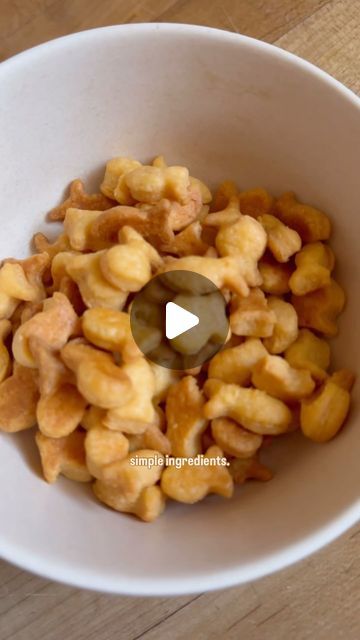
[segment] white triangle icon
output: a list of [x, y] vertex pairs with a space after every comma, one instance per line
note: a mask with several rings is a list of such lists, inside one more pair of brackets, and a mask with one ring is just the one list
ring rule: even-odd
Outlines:
[[199, 324], [199, 317], [180, 306], [172, 302], [168, 302], [166, 305], [166, 337], [169, 339], [173, 339], [197, 325]]

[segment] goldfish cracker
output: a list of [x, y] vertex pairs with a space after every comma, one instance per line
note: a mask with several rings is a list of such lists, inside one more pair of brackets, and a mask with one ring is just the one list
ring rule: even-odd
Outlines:
[[29, 344], [30, 338], [38, 338], [51, 350], [60, 350], [65, 344], [77, 326], [78, 318], [72, 306], [66, 297], [61, 293], [55, 292], [52, 297], [45, 300], [43, 306], [43, 310], [32, 317], [26, 322], [19, 327], [14, 336], [12, 347], [14, 358], [18, 363], [28, 367], [36, 367], [34, 356], [31, 352]]
[[36, 416], [39, 429], [44, 435], [53, 438], [63, 437], [68, 435], [74, 431], [79, 425], [84, 414], [87, 402], [86, 400], [76, 387], [70, 384], [64, 384], [50, 394], [41, 396], [37, 405]]
[[121, 403], [109, 410], [104, 420], [104, 425], [110, 429], [122, 431], [126, 433], [143, 433], [149, 425], [153, 423], [155, 419], [155, 410], [152, 402], [155, 392], [155, 384], [154, 375], [150, 365], [145, 358], [139, 357], [123, 365], [120, 370], [125, 377], [130, 381], [132, 392], [121, 398]]
[[[178, 201], [165, 198], [154, 204], [147, 204], [143, 203], [136, 205], [141, 211], [147, 213], [150, 225], [153, 225], [157, 218], [158, 220], [161, 215], [165, 215], [172, 232], [182, 230], [194, 221], [200, 219], [200, 216], [204, 216], [204, 206], [202, 202], [202, 196], [200, 190], [195, 187], [191, 187], [186, 202], [182, 204]], [[156, 246], [155, 237], [153, 233], [151, 242]]]
[[258, 267], [262, 280], [262, 282], [260, 286], [264, 293], [277, 296], [281, 296], [284, 295], [290, 291], [289, 280], [294, 270], [293, 266], [289, 263], [278, 263], [270, 254], [265, 253], [258, 263]]
[[[211, 192], [204, 182], [203, 182], [197, 178], [190, 176], [189, 179], [191, 188], [200, 191], [203, 203], [206, 204], [212, 201], [212, 196]], [[151, 165], [162, 170], [169, 168], [164, 158], [165, 157], [161, 155], [155, 157]]]
[[258, 460], [257, 455], [247, 458], [236, 458], [231, 460], [229, 470], [235, 484], [242, 484], [249, 480], [258, 480], [264, 482], [271, 480], [273, 476], [272, 472]]
[[204, 416], [203, 411], [205, 400], [202, 393], [199, 389], [195, 378], [191, 376], [186, 376], [180, 381], [172, 386], [168, 393], [166, 401], [166, 412], [167, 428], [166, 435], [170, 442], [173, 455], [183, 457], [193, 457], [201, 453], [201, 436], [207, 426], [207, 421]]
[[[92, 345], [88, 344], [84, 338], [76, 338], [69, 341], [60, 352], [60, 355], [63, 362], [71, 371], [75, 372], [80, 362], [84, 360], [92, 358], [95, 350]], [[110, 354], [105, 354], [102, 352], [99, 353], [109, 359]]]
[[133, 199], [124, 181], [126, 174], [135, 169], [142, 166], [141, 163], [131, 158], [125, 157], [115, 157], [108, 161], [106, 165], [105, 174], [100, 188], [102, 193], [108, 198], [114, 199], [123, 204], [133, 204]]
[[209, 247], [208, 244], [203, 241], [202, 236], [202, 225], [198, 220], [190, 224], [177, 234], [175, 236], [169, 244], [163, 244], [162, 251], [182, 257], [192, 255], [197, 255], [201, 256], [204, 255]]
[[268, 215], [272, 210], [274, 198], [269, 193], [269, 192], [262, 188], [255, 188], [240, 192], [239, 197], [240, 207], [242, 214], [251, 216], [257, 218], [262, 215]]
[[36, 409], [39, 397], [38, 386], [38, 377], [37, 372], [32, 369], [26, 368], [14, 362], [13, 374], [0, 383], [0, 431], [12, 433], [28, 429], [34, 426], [36, 422]]
[[301, 251], [296, 255], [295, 262], [297, 268], [291, 276], [289, 281], [289, 285], [292, 293], [298, 296], [303, 296], [331, 283], [331, 273], [334, 267], [335, 261], [334, 255], [330, 247], [320, 242], [306, 244]]
[[244, 429], [238, 424], [228, 418], [218, 418], [211, 421], [211, 432], [215, 442], [226, 454], [240, 458], [247, 458], [253, 456], [260, 447], [264, 438], [260, 435], [252, 433]]
[[234, 334], [242, 336], [263, 337], [268, 337], [272, 335], [276, 319], [276, 315], [269, 307], [265, 295], [260, 288], [253, 288], [247, 297], [233, 296], [231, 301], [230, 314], [230, 326], [231, 330]]
[[164, 465], [164, 456], [159, 452], [152, 450], [144, 449], [131, 453], [123, 459], [106, 465], [103, 469], [103, 482], [122, 491], [124, 498], [131, 500], [135, 500], [145, 488], [155, 485], [159, 481]]
[[324, 340], [318, 337], [308, 329], [300, 329], [297, 338], [286, 350], [284, 356], [288, 363], [293, 367], [297, 369], [303, 369], [308, 370], [316, 381], [321, 381], [325, 379], [327, 375], [327, 370], [330, 364], [330, 348], [328, 343]]
[[[92, 243], [102, 243], [106, 245], [116, 244], [119, 233], [124, 226], [130, 226], [135, 230], [139, 232], [143, 238], [150, 241], [154, 247], [159, 248], [172, 242], [174, 238], [174, 232], [170, 215], [174, 210], [176, 204], [166, 200], [161, 200], [160, 202], [145, 209], [133, 206], [120, 206], [114, 207], [104, 212], [94, 220], [91, 226], [90, 234], [93, 239]], [[192, 221], [185, 214], [184, 227]], [[179, 209], [176, 214], [179, 215]]]
[[112, 243], [95, 239], [91, 232], [94, 221], [98, 219], [102, 212], [100, 211], [88, 211], [81, 209], [77, 209], [71, 207], [67, 209], [64, 221], [64, 230], [68, 238], [69, 238], [70, 248], [77, 251], [95, 251], [106, 248]]
[[292, 304], [297, 314], [300, 327], [312, 329], [321, 333], [328, 337], [336, 336], [338, 332], [337, 318], [343, 310], [345, 305], [345, 294], [342, 288], [335, 280], [331, 279], [330, 284], [305, 295], [301, 296], [297, 296], [293, 295], [291, 299]]
[[144, 448], [146, 448], [158, 451], [163, 454], [170, 455], [172, 452], [172, 448], [171, 443], [168, 437], [161, 430], [155, 423], [149, 425], [146, 430], [144, 434]]
[[94, 345], [108, 351], [121, 353], [125, 361], [141, 355], [132, 335], [130, 323], [130, 314], [120, 311], [98, 307], [86, 310], [82, 318], [82, 328], [85, 338]]
[[165, 505], [165, 497], [161, 489], [157, 485], [144, 488], [137, 498], [131, 499], [125, 497], [122, 491], [116, 487], [112, 487], [100, 481], [95, 481], [93, 489], [97, 498], [108, 506], [117, 511], [124, 513], [134, 514], [140, 519], [145, 522], [153, 522], [164, 511]]
[[243, 266], [241, 260], [233, 256], [229, 256], [221, 258], [215, 258], [195, 256], [182, 257], [184, 258], [175, 259], [165, 265], [162, 271], [165, 273], [182, 270], [187, 271], [193, 271], [211, 280], [219, 289], [228, 288], [234, 292], [246, 296], [250, 290], [243, 275]]
[[301, 238], [304, 243], [315, 242], [329, 239], [331, 232], [331, 224], [329, 218], [321, 211], [309, 205], [301, 203], [297, 200], [293, 192], [284, 193], [276, 202], [274, 208], [275, 214], [282, 222], [298, 232]]
[[85, 443], [86, 461], [88, 469], [92, 476], [98, 479], [102, 479], [103, 475], [103, 469], [108, 465], [114, 462], [121, 460], [126, 457], [129, 451], [129, 440], [120, 432], [114, 432], [102, 427], [94, 427], [87, 432], [85, 439]]
[[228, 204], [231, 198], [238, 198], [239, 194], [239, 190], [235, 183], [230, 180], [226, 180], [221, 183], [217, 189], [214, 196], [211, 207], [213, 211], [219, 211], [224, 209]]
[[29, 338], [29, 347], [34, 359], [35, 364], [38, 371], [38, 385], [41, 396], [49, 396], [53, 394], [62, 386], [66, 384], [75, 384], [75, 378], [73, 374], [63, 363], [57, 351], [52, 351], [41, 338], [35, 336]]
[[214, 211], [210, 213], [204, 218], [203, 223], [205, 227], [213, 227], [219, 229], [220, 227], [238, 222], [241, 216], [239, 200], [237, 195], [233, 195], [228, 198], [223, 209]]
[[89, 482], [92, 478], [88, 470], [86, 465], [84, 444], [85, 434], [78, 430], [65, 437], [59, 438], [47, 437], [39, 431], [35, 434], [35, 439], [40, 455], [43, 473], [45, 480], [51, 484], [55, 482], [60, 474], [72, 480], [79, 482]]
[[[188, 504], [193, 504], [203, 499], [207, 494], [214, 493], [229, 498], [233, 495], [233, 481], [227, 467], [222, 465], [217, 459], [224, 457], [221, 449], [216, 446], [212, 446], [207, 451], [204, 457], [209, 463], [197, 466], [192, 465], [189, 461], [180, 467], [172, 466], [168, 466], [164, 471], [161, 478], [161, 488], [166, 495], [174, 500]], [[211, 459], [215, 459], [216, 464], [210, 464]]]
[[37, 253], [48, 253], [51, 262], [58, 253], [67, 251], [71, 250], [70, 242], [68, 236], [64, 233], [60, 234], [52, 244], [45, 235], [41, 233], [36, 233], [33, 237], [33, 244]]
[[314, 390], [315, 384], [309, 371], [305, 370], [292, 368], [286, 360], [280, 356], [268, 355], [255, 365], [252, 376], [252, 382], [254, 386], [285, 402], [295, 402], [310, 395]]
[[21, 300], [28, 301], [36, 301], [44, 297], [43, 291], [39, 290], [30, 284], [26, 277], [24, 270], [20, 264], [7, 262], [0, 268], [0, 291], [11, 297]]
[[125, 178], [125, 182], [133, 199], [141, 202], [150, 204], [155, 203], [164, 198], [177, 201], [184, 205], [189, 200], [190, 183], [189, 172], [185, 167], [175, 166], [162, 168], [150, 166], [143, 166], [126, 173]]
[[302, 244], [301, 238], [297, 232], [284, 224], [274, 216], [268, 214], [258, 217], [258, 221], [263, 225], [267, 235], [267, 245], [276, 260], [281, 263], [288, 262], [291, 256], [300, 251]]
[[60, 221], [64, 220], [67, 211], [69, 207], [88, 210], [106, 210], [112, 206], [112, 202], [104, 195], [100, 193], [88, 195], [85, 191], [83, 182], [79, 179], [75, 179], [70, 186], [70, 195], [62, 204], [54, 208], [48, 213], [47, 217], [49, 221]]
[[298, 319], [296, 311], [293, 305], [284, 301], [277, 297], [272, 296], [268, 298], [268, 308], [275, 314], [276, 318], [272, 335], [264, 340], [264, 345], [271, 354], [278, 354], [284, 351], [296, 340], [298, 333]]
[[132, 382], [122, 367], [117, 366], [114, 361], [112, 355], [76, 341], [70, 341], [61, 351], [61, 357], [65, 365], [75, 373], [77, 388], [88, 403], [104, 409], [109, 409], [117, 407], [122, 403], [126, 403], [129, 397], [132, 397], [133, 387]]
[[283, 402], [261, 390], [250, 388], [243, 388], [237, 385], [224, 383], [218, 380], [208, 379], [204, 386], [204, 390], [209, 399], [204, 408], [204, 414], [206, 418], [211, 419], [222, 417], [232, 418], [246, 429], [260, 435], [278, 435], [287, 431], [292, 419], [292, 413]]
[[152, 267], [159, 268], [162, 264], [162, 260], [156, 250], [147, 242], [141, 236], [138, 232], [130, 227], [126, 226], [121, 229], [119, 236], [119, 240], [124, 244], [118, 244], [102, 253], [100, 259], [100, 269], [105, 279], [113, 286], [127, 292], [135, 292], [139, 290], [151, 279]]
[[115, 409], [120, 404], [125, 401], [124, 394], [131, 395], [131, 385], [128, 378], [121, 368], [116, 366], [112, 360], [96, 356], [96, 358], [81, 362], [76, 372], [77, 382], [78, 389], [84, 398], [90, 403], [105, 409]]
[[229, 256], [238, 257], [242, 260], [243, 264], [242, 274], [249, 286], [257, 286], [261, 284], [261, 277], [258, 268], [258, 262], [265, 250], [267, 239], [266, 233], [262, 225], [253, 218], [249, 216], [240, 216], [237, 222], [220, 227], [215, 242], [217, 250], [222, 257]]
[[66, 263], [66, 269], [67, 273], [77, 284], [84, 302], [88, 308], [92, 308], [101, 306], [106, 308], [115, 309], [122, 309], [125, 305], [128, 295], [129, 294], [112, 285], [104, 276], [101, 267], [101, 258], [105, 252], [100, 251], [95, 253], [72, 256]]
[[37, 302], [43, 301], [46, 296], [46, 292], [44, 284], [49, 276], [50, 258], [47, 252], [43, 252], [29, 257], [23, 260], [19, 260], [12, 258], [5, 260], [3, 267], [4, 268], [8, 265], [15, 268], [20, 267], [23, 272], [28, 283], [33, 291], [32, 301]]
[[169, 455], [172, 453], [170, 440], [167, 437], [156, 424], [150, 424], [142, 434], [127, 434], [127, 438], [129, 443], [129, 451], [132, 452], [141, 449], [149, 449], [157, 451], [165, 455]]
[[353, 373], [343, 370], [335, 373], [325, 381], [324, 386], [308, 399], [303, 400], [301, 404], [300, 420], [301, 428], [305, 436], [316, 442], [325, 442], [335, 437], [345, 422], [350, 406], [350, 392], [354, 379]]
[[209, 378], [216, 378], [230, 384], [237, 384], [244, 387], [250, 383], [252, 370], [256, 363], [268, 354], [261, 340], [254, 338], [250, 338], [241, 344], [221, 351], [214, 356], [209, 364], [208, 374]]
[[350, 392], [355, 382], [356, 378], [355, 374], [351, 371], [346, 369], [342, 369], [333, 373], [331, 377], [331, 381], [335, 384], [341, 388]]

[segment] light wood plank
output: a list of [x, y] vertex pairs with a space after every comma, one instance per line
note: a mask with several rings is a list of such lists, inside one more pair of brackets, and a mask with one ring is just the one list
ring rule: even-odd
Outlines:
[[202, 24], [240, 33], [272, 42], [293, 27], [323, 6], [330, 0], [281, 0], [217, 0], [210, 2], [202, 0], [179, 0], [161, 16], [163, 21]]
[[234, 640], [240, 638], [250, 638], [254, 640], [281, 640], [298, 639], [335, 640], [339, 639], [354, 640], [359, 639], [359, 610], [355, 600], [359, 594], [360, 580], [360, 535], [352, 537], [348, 536], [346, 545], [340, 540], [327, 549], [296, 566], [247, 586], [204, 595], [197, 601], [176, 613], [158, 627], [144, 634], [142, 640], [154, 640], [159, 637], [163, 640], [175, 640], [185, 638]]
[[154, 21], [173, 5], [177, 0], [34, 0], [19, 0], [15, 3], [10, 0], [0, 0], [0, 61], [23, 50], [51, 39], [78, 31], [115, 24], [134, 22], [145, 22]]
[[81, 30], [118, 23], [163, 21], [201, 24], [239, 32], [272, 41], [303, 20], [313, 12], [326, 4], [330, 0], [300, 0], [295, 3], [291, 0], [217, 0], [212, 2], [205, 0], [123, 0], [81, 0], [19, 0], [15, 3], [10, 0], [0, 0], [1, 15], [0, 32], [0, 61], [22, 50], [50, 39]]
[[355, 92], [360, 94], [360, 0], [338, 0], [327, 5], [276, 41], [277, 45], [307, 59], [334, 76]]
[[101, 595], [90, 591], [80, 590], [45, 580], [0, 562], [0, 640], [82, 640], [86, 629], [86, 638], [119, 638], [115, 633], [121, 632], [121, 638], [133, 638], [166, 619], [189, 602], [193, 601], [196, 596], [187, 596], [176, 598], [136, 598]]
[[359, 603], [360, 577], [360, 527], [356, 527], [344, 537], [302, 563], [252, 584], [198, 596], [186, 596], [174, 598], [133, 598], [101, 595], [49, 582], [0, 562], [0, 595], [0, 640], [62, 640], [66, 638], [73, 640], [112, 640], [119, 637], [123, 640], [158, 640], [180, 640], [190, 638], [197, 640], [249, 638], [253, 640], [284, 640], [292, 639], [307, 640], [358, 640], [360, 632]]

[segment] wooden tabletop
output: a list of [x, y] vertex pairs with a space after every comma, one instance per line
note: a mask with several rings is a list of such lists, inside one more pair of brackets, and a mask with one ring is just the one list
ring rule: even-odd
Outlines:
[[[360, 525], [324, 550], [289, 569], [249, 585], [203, 595], [172, 598], [138, 598], [106, 596], [61, 585], [36, 577], [0, 561], [0, 640], [168, 640], [184, 639], [199, 640], [217, 639], [272, 640], [359, 640], [360, 633]], [[360, 95], [360, 0], [0, 0], [0, 60], [41, 42], [80, 30], [120, 23], [157, 21], [201, 24], [246, 34], [275, 44], [316, 63]]]

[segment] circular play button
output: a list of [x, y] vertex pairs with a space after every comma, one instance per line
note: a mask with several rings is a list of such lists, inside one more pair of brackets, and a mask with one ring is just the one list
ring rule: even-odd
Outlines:
[[180, 270], [158, 274], [136, 295], [132, 303], [130, 317], [132, 334], [136, 343], [146, 357], [157, 364], [171, 369], [182, 370], [192, 369], [207, 362], [219, 351], [226, 341], [229, 329], [229, 325], [226, 313], [226, 302], [224, 296], [211, 280], [195, 272]]

